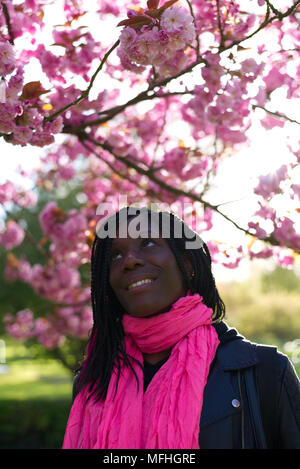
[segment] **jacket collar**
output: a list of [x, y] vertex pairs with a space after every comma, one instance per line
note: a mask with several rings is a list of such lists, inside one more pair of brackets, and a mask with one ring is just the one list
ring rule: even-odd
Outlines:
[[255, 344], [248, 341], [234, 329], [229, 327], [225, 322], [215, 323], [214, 325], [220, 341], [216, 356], [217, 361], [220, 368], [225, 371], [236, 370], [250, 367], [258, 363], [259, 359], [256, 350]]

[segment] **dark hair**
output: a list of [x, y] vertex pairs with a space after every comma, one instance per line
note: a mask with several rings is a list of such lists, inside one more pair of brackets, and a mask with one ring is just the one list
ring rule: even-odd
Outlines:
[[[119, 378], [122, 363], [130, 368], [138, 379], [132, 365], [132, 360], [136, 360], [127, 354], [125, 348], [125, 336], [121, 320], [125, 311], [117, 299], [109, 283], [109, 260], [112, 241], [112, 237], [100, 237], [95, 233], [91, 255], [91, 297], [93, 313], [93, 326], [90, 335], [87, 357], [81, 367], [81, 373], [78, 385], [78, 391], [89, 384], [89, 398], [94, 395], [95, 400], [104, 399], [106, 395], [114, 364], [116, 363], [118, 371], [117, 383]], [[170, 237], [165, 238], [176, 259], [183, 276], [186, 291], [190, 290], [191, 294], [198, 293], [203, 297], [203, 302], [213, 310], [213, 321], [217, 322], [225, 317], [225, 306], [219, 295], [211, 268], [211, 257], [207, 246], [201, 239], [197, 233], [192, 230], [179, 218], [171, 212], [156, 212], [159, 222], [159, 229], [161, 230], [163, 220], [167, 215], [170, 223]], [[140, 209], [133, 215], [128, 214], [129, 207], [125, 207], [105, 221], [102, 225], [103, 229], [107, 230], [109, 221], [114, 223], [117, 228], [119, 224], [120, 214], [125, 212], [128, 219], [138, 214], [140, 210], [147, 210], [149, 218], [154, 212], [146, 208]], [[182, 257], [184, 253], [188, 256], [193, 267], [194, 275], [191, 280], [185, 268]], [[192, 242], [197, 237], [201, 242], [201, 247], [197, 249], [187, 249], [185, 245], [186, 241]], [[174, 231], [178, 232], [178, 225], [182, 230], [182, 237], [174, 236]]]

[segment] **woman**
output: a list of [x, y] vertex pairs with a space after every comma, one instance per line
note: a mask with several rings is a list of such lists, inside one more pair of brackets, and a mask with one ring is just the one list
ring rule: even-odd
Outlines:
[[[153, 213], [144, 208], [130, 216], [127, 207], [111, 217], [102, 226], [101, 236], [96, 236], [93, 244], [91, 262], [91, 292], [94, 320], [86, 359], [74, 381], [74, 400], [67, 425], [63, 448], [147, 449], [244, 448], [300, 448], [300, 383], [289, 360], [274, 347], [263, 346], [250, 343], [223, 322], [225, 306], [219, 295], [211, 269], [211, 258], [206, 244], [178, 218], [169, 212], [159, 212], [157, 225], [151, 217]], [[129, 227], [143, 211], [149, 226], [140, 226], [140, 236], [131, 236]], [[126, 237], [119, 235], [124, 227], [129, 229]], [[170, 221], [169, 232], [165, 237], [165, 228]], [[158, 230], [159, 237], [152, 236], [154, 229]], [[190, 240], [199, 241], [193, 245]]]

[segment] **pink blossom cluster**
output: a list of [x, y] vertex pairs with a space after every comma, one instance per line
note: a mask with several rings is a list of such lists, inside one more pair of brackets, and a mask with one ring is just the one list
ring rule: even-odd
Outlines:
[[291, 76], [286, 73], [281, 71], [278, 65], [274, 65], [270, 70], [268, 74], [264, 77], [264, 81], [266, 86], [266, 93], [269, 94], [278, 88], [282, 87], [283, 85], [292, 86], [292, 84], [293, 80]]
[[267, 232], [263, 229], [260, 226], [258, 222], [255, 222], [257, 223], [251, 221], [251, 222], [248, 223], [248, 227], [253, 230], [254, 230], [255, 236], [260, 239], [263, 239], [267, 237]]
[[92, 308], [89, 306], [82, 306], [80, 307], [70, 307], [56, 308], [56, 327], [62, 334], [71, 336], [79, 338], [84, 338], [88, 336], [88, 334], [92, 327], [93, 321], [93, 317]]
[[[101, 91], [95, 99], [86, 98], [76, 105], [61, 114], [65, 126], [73, 126], [75, 127], [96, 118], [99, 111], [101, 111], [104, 105], [109, 105], [109, 100], [117, 96], [118, 91], [110, 94], [106, 91]], [[54, 92], [48, 97], [54, 113], [70, 103], [78, 99], [81, 95], [82, 91], [73, 85], [65, 88], [61, 86], [57, 86]]]
[[52, 265], [46, 265], [36, 264], [32, 266], [24, 256], [19, 259], [12, 255], [7, 256], [5, 271], [5, 277], [7, 281], [20, 280], [30, 285], [37, 294], [45, 298], [58, 302], [67, 304], [88, 303], [90, 299], [90, 293], [89, 288], [82, 285], [79, 272], [77, 269], [80, 264], [82, 259], [73, 258], [72, 253], [66, 254], [65, 252], [59, 259], [59, 253], [54, 253], [58, 261]]
[[63, 49], [64, 55], [56, 55], [45, 47], [44, 44], [38, 44], [36, 50], [24, 51], [21, 58], [29, 60], [32, 57], [38, 59], [44, 72], [52, 82], [52, 80], [59, 82], [66, 83], [65, 75], [68, 71], [75, 75], [80, 74], [86, 82], [90, 80], [89, 73], [93, 60], [99, 58], [103, 52], [99, 42], [96, 42], [93, 37], [89, 32], [85, 32], [81, 29], [66, 28], [61, 31], [55, 29], [53, 32], [54, 45], [59, 46]]
[[243, 251], [243, 247], [239, 245], [236, 249], [232, 246], [228, 246], [220, 242], [207, 242], [209, 249], [212, 248], [212, 254], [211, 252], [212, 262], [220, 264], [229, 269], [234, 269], [238, 267], [241, 261], [245, 255]]
[[64, 0], [64, 11], [66, 15], [67, 20], [71, 22], [73, 20], [79, 17], [84, 14], [85, 10], [84, 0], [76, 0], [74, 3], [74, 0]]
[[292, 198], [296, 198], [297, 197], [300, 201], [300, 184], [292, 184], [291, 187], [291, 196]]
[[56, 202], [49, 202], [40, 213], [39, 218], [41, 227], [47, 237], [58, 244], [62, 243], [67, 244], [74, 242], [77, 238], [87, 227], [87, 222], [83, 214], [74, 209], [71, 210], [66, 213], [57, 206]]
[[12, 36], [14, 39], [19, 38], [25, 33], [34, 34], [43, 27], [42, 17], [43, 18], [42, 12], [45, 5], [45, 0], [25, 0], [21, 2], [13, 2], [10, 0], [5, 0], [0, 3], [0, 29], [4, 31], [7, 27], [6, 22], [6, 18], [4, 14], [4, 2], [10, 19], [10, 27]]
[[32, 267], [31, 272], [30, 285], [34, 288], [35, 292], [43, 297], [51, 299], [58, 302], [63, 302], [73, 294], [73, 297], [81, 285], [79, 272], [63, 264], [48, 266], [43, 266], [39, 264], [36, 264]]
[[240, 6], [240, 2], [236, 2], [229, 0], [221, 0], [217, 6], [217, 2], [211, 2], [200, 0], [193, 0], [193, 5], [195, 14], [197, 29], [199, 36], [201, 48], [201, 53], [206, 51], [205, 45], [204, 34], [208, 32], [214, 35], [216, 46], [222, 41], [219, 25], [219, 20], [221, 23], [224, 40], [224, 46], [228, 46], [235, 40], [241, 39], [251, 32], [255, 26], [256, 14], [247, 14]]
[[196, 139], [211, 135], [222, 140], [225, 145], [233, 146], [247, 141], [246, 131], [250, 125], [249, 115], [250, 113], [250, 98], [243, 97], [246, 90], [246, 77], [242, 80], [237, 78], [232, 79], [219, 94], [217, 93], [221, 88], [221, 77], [224, 72], [223, 68], [218, 64], [219, 56], [209, 56], [213, 63], [206, 69], [201, 70], [203, 77], [206, 81], [205, 85], [197, 85], [194, 89], [194, 95], [181, 109], [183, 119], [191, 125], [192, 131], [192, 136]]
[[51, 318], [36, 318], [35, 323], [34, 334], [38, 342], [42, 344], [45, 348], [50, 349], [61, 347], [65, 341], [65, 336], [60, 333], [55, 324], [55, 322], [51, 321]]
[[156, 144], [163, 126], [163, 122], [161, 110], [158, 108], [162, 107], [157, 105], [153, 107], [152, 112], [145, 115], [140, 118], [134, 116], [132, 119], [128, 119], [127, 124], [129, 129], [135, 129], [136, 133], [143, 143], [143, 145], [147, 145], [152, 143]]
[[[10, 74], [10, 78], [5, 81], [5, 88], [1, 93], [2, 98], [0, 104], [0, 133], [5, 134], [5, 140], [10, 143], [24, 146], [29, 143], [34, 146], [43, 146], [48, 145], [54, 142], [54, 135], [60, 132], [63, 126], [63, 121], [60, 115], [52, 122], [48, 122], [44, 123], [44, 118], [50, 113], [42, 108], [44, 104], [37, 94], [29, 95], [27, 99], [22, 98], [24, 89], [23, 86], [23, 71], [22, 67], [17, 67], [14, 76]], [[0, 45], [3, 44], [0, 38]]]
[[139, 29], [127, 26], [122, 31], [120, 37], [120, 45], [118, 49], [118, 55], [124, 68], [139, 73], [144, 71], [146, 66], [151, 65], [155, 68], [157, 75], [162, 78], [173, 74], [184, 68], [189, 59], [185, 51], [188, 44], [193, 44], [195, 37], [195, 28], [191, 14], [186, 10], [180, 7], [174, 6], [165, 10], [161, 15], [158, 21], [153, 19], [152, 24], [143, 26]]
[[194, 163], [189, 162], [189, 153], [193, 153], [186, 148], [176, 147], [165, 153], [163, 161], [163, 165], [166, 170], [171, 174], [175, 174], [181, 181], [186, 181], [200, 177], [204, 177], [207, 173], [208, 168], [209, 170], [211, 159], [202, 154], [201, 158], [197, 158], [198, 162]]
[[276, 213], [274, 209], [266, 205], [263, 205], [261, 201], [259, 199], [258, 203], [260, 207], [254, 214], [254, 216], [261, 217], [261, 218], [266, 220], [267, 219], [274, 221], [276, 217]]
[[14, 48], [13, 47], [9, 42], [10, 41], [1, 41], [0, 44], [0, 75], [3, 76], [11, 74], [15, 69], [17, 65]]
[[273, 235], [279, 242], [281, 244], [295, 250], [296, 252], [300, 252], [300, 234], [296, 233], [294, 226], [294, 222], [290, 218], [286, 217], [282, 217], [276, 221], [274, 230]]
[[279, 250], [275, 250], [275, 257], [279, 265], [284, 268], [290, 268], [294, 266], [295, 262], [295, 256], [286, 250], [282, 249], [284, 250], [277, 251]]
[[15, 256], [8, 255], [6, 260], [6, 264], [4, 274], [6, 281], [10, 282], [16, 280], [20, 280], [26, 283], [30, 284], [32, 269], [30, 263], [23, 257], [17, 260]]
[[61, 308], [57, 308], [55, 314], [49, 314], [44, 317], [34, 318], [33, 312], [27, 308], [18, 312], [15, 317], [10, 314], [6, 314], [4, 318], [4, 322], [6, 330], [11, 336], [18, 340], [23, 341], [34, 338], [46, 348], [51, 349], [59, 347], [65, 343], [66, 334], [78, 338], [86, 338], [92, 326], [92, 310], [90, 306], [84, 306], [79, 309], [69, 307]]
[[4, 207], [8, 203], [13, 203], [21, 207], [26, 208], [31, 207], [35, 205], [37, 201], [37, 197], [36, 193], [31, 190], [24, 190], [22, 187], [18, 188], [16, 185], [9, 181], [5, 181], [7, 182], [0, 184], [0, 202]]
[[288, 175], [288, 169], [286, 165], [283, 165], [274, 172], [263, 176], [260, 175], [258, 185], [254, 188], [254, 192], [258, 195], [262, 196], [263, 198], [267, 199], [271, 197], [275, 194], [281, 193], [280, 183], [286, 179]]
[[[98, 0], [98, 2], [99, 6], [97, 12], [100, 14], [98, 15], [109, 14], [116, 16], [118, 16], [120, 13], [120, 7], [116, 4], [117, 2], [112, 3], [110, 0]], [[135, 2], [131, 2], [133, 3], [137, 3], [136, 0]]]
[[275, 127], [281, 127], [281, 128], [285, 125], [285, 121], [282, 119], [278, 118], [278, 117], [267, 114], [261, 121], [262, 126], [267, 130], [269, 130]]
[[227, 252], [227, 250], [223, 251], [223, 255], [226, 259], [225, 261], [221, 261], [221, 264], [225, 267], [230, 269], [234, 269], [238, 267], [240, 263], [244, 256], [242, 248], [242, 246], [240, 246], [234, 251], [230, 250], [230, 252]]
[[22, 227], [14, 221], [9, 219], [6, 223], [4, 231], [0, 233], [0, 244], [7, 250], [11, 249], [21, 244], [22, 243], [25, 236], [25, 233]]
[[261, 249], [262, 250], [257, 251], [253, 251], [251, 248], [248, 253], [250, 260], [254, 259], [255, 258], [262, 259], [266, 259], [272, 257], [274, 252], [274, 249], [267, 246], [266, 246]]
[[31, 338], [35, 335], [34, 328], [34, 319], [32, 311], [27, 308], [20, 311], [14, 317], [10, 314], [5, 315], [4, 320], [7, 332], [12, 336], [18, 340], [23, 341]]
[[295, 257], [286, 250], [276, 247], [271, 247], [265, 246], [259, 250], [255, 250], [255, 251], [251, 248], [248, 253], [250, 261], [255, 258], [260, 259], [267, 259], [271, 257], [274, 258], [281, 267], [286, 268], [292, 267], [295, 263]]

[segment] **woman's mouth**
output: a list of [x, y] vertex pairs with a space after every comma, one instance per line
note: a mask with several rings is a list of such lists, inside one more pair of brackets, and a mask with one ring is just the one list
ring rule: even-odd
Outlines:
[[146, 289], [152, 285], [154, 283], [155, 279], [146, 278], [133, 283], [132, 283], [128, 285], [127, 290], [129, 292], [137, 292]]

